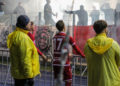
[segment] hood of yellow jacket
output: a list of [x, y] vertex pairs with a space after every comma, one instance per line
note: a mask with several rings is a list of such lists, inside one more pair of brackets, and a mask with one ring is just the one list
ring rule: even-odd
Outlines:
[[95, 53], [99, 54], [103, 54], [110, 48], [111, 48], [113, 41], [113, 39], [112, 38], [108, 38], [105, 33], [100, 33], [102, 34], [98, 34], [94, 37], [88, 40], [87, 42], [89, 46]]

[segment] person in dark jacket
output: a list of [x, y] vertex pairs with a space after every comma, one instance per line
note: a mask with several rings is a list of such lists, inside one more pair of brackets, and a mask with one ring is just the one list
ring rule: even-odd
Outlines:
[[80, 10], [74, 11], [66, 11], [64, 12], [68, 13], [72, 14], [71, 13], [73, 14], [77, 14], [79, 20], [78, 21], [77, 25], [80, 26], [84, 26], [88, 25], [88, 14], [86, 10], [85, 10], [83, 5], [81, 5], [80, 8]]
[[44, 7], [44, 15], [45, 25], [55, 25], [55, 23], [52, 17], [52, 16], [56, 16], [56, 14], [54, 14], [50, 5], [50, 0], [46, 0], [47, 3], [46, 4]]

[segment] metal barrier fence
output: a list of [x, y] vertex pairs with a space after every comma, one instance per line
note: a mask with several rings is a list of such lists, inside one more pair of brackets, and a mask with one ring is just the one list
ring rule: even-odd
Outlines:
[[10, 63], [9, 59], [10, 61], [9, 56], [9, 50], [7, 49], [0, 49], [0, 86], [1, 86], [11, 85], [13, 82], [13, 80], [10, 74]]
[[[53, 61], [53, 57], [51, 52], [50, 51], [48, 56], [49, 60], [48, 63], [44, 63], [41, 59], [40, 57], [40, 64], [41, 68], [40, 69], [41, 73], [41, 77], [39, 76], [35, 77], [35, 86], [54, 86], [55, 81], [54, 78], [53, 71], [53, 67], [52, 63]], [[11, 78], [10, 69], [10, 65], [9, 50], [7, 49], [0, 49], [0, 86], [13, 86], [14, 81], [12, 77]], [[80, 62], [76, 63], [76, 58], [78, 58], [81, 56], [77, 56], [75, 54], [71, 62], [72, 72], [73, 73], [72, 86], [87, 86], [87, 77], [86, 68], [87, 70], [86, 64], [83, 63], [85, 62], [84, 59], [79, 59], [79, 61]], [[64, 86], [64, 82], [63, 85]]]

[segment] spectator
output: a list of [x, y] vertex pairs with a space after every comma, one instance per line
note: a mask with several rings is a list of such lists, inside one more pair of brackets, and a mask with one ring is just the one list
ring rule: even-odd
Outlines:
[[93, 8], [93, 9], [91, 13], [90, 12], [90, 16], [92, 19], [92, 25], [95, 21], [99, 20], [100, 13], [99, 10], [98, 11], [94, 5]]
[[11, 68], [11, 74], [14, 79], [15, 83], [14, 82], [15, 86], [33, 86], [34, 84], [34, 77], [40, 74], [39, 61], [39, 56], [36, 48], [33, 42], [28, 35], [27, 35], [29, 31], [27, 30], [31, 28], [31, 24], [29, 19], [26, 15], [22, 15], [18, 17], [16, 25], [16, 29], [10, 34], [9, 35], [7, 40], [7, 44], [10, 51]]
[[[54, 78], [56, 79], [60, 77], [58, 76], [60, 72], [61, 65], [60, 62], [61, 64], [60, 60], [62, 55], [61, 56], [62, 46], [64, 44], [65, 36], [66, 38], [66, 33], [64, 32], [65, 30], [65, 26], [63, 21], [61, 20], [56, 23], [56, 27], [59, 32], [59, 33], [56, 34], [53, 39], [54, 49], [54, 58], [53, 62], [54, 70]], [[64, 67], [64, 73], [62, 74], [64, 74], [63, 78], [64, 76], [65, 86], [71, 86], [72, 80], [72, 75], [70, 63], [70, 59], [71, 58], [67, 57], [67, 60]], [[72, 37], [69, 37], [69, 44], [71, 44], [74, 49], [75, 49], [78, 54], [80, 54], [83, 58], [84, 56], [84, 55], [81, 51], [77, 46], [74, 41]], [[68, 49], [66, 45], [67, 51]]]
[[19, 15], [17, 16], [21, 15], [25, 15], [26, 13], [24, 8], [23, 7], [21, 2], [19, 2], [17, 7], [15, 8], [14, 13], [15, 14]]
[[0, 2], [0, 15], [3, 15], [4, 13], [3, 9], [2, 8], [3, 4], [4, 5], [6, 4], [2, 2]]
[[99, 20], [95, 22], [93, 26], [95, 33], [96, 31], [96, 36], [92, 38], [88, 39], [87, 43], [86, 44], [84, 52], [87, 60], [88, 72], [88, 86], [120, 86], [120, 73], [119, 69], [120, 65], [120, 48], [117, 42], [113, 40], [113, 39], [106, 36], [107, 32], [107, 25], [106, 21], [102, 20]]
[[120, 2], [118, 2], [116, 6], [115, 15], [115, 23], [118, 27], [120, 24]]
[[81, 5], [80, 8], [80, 10], [74, 11], [64, 11], [67, 13], [77, 14], [78, 16], [78, 20], [79, 18], [77, 25], [80, 26], [84, 26], [88, 25], [88, 14], [86, 10], [85, 10], [83, 5]]
[[101, 10], [103, 11], [105, 15], [105, 19], [108, 23], [109, 25], [113, 25], [114, 23], [114, 19], [115, 13], [114, 9], [112, 9], [109, 4], [110, 3], [106, 3], [101, 6]]
[[52, 17], [53, 16], [51, 15], [56, 16], [56, 14], [54, 14], [50, 5], [50, 0], [46, 0], [47, 3], [46, 4], [44, 7], [44, 15], [45, 25], [55, 25], [55, 23]]

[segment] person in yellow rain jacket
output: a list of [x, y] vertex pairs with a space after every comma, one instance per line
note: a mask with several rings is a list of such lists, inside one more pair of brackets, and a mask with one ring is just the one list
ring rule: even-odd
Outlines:
[[40, 74], [39, 70], [40, 72], [39, 56], [36, 48], [33, 42], [28, 35], [27, 35], [29, 31], [28, 30], [30, 27], [31, 29], [31, 24], [29, 19], [26, 15], [22, 15], [18, 17], [15, 31], [9, 34], [8, 37], [7, 41], [7, 45], [10, 51], [10, 55], [11, 67], [11, 74], [14, 79], [15, 83], [15, 86], [33, 86], [34, 84], [34, 80], [33, 80], [35, 76], [39, 75]]
[[107, 23], [103, 20], [99, 20], [95, 22], [93, 26], [95, 33], [96, 31], [96, 36], [87, 40], [87, 42], [85, 46], [84, 52], [87, 60], [88, 72], [88, 86], [120, 86], [120, 73], [119, 69], [120, 65], [120, 48], [117, 42], [113, 40], [113, 39], [106, 36], [107, 30]]

